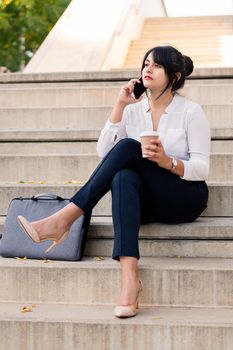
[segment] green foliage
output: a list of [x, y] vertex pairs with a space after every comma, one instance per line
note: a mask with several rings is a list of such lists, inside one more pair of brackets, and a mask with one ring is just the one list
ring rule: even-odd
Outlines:
[[5, 66], [12, 71], [18, 71], [28, 62], [33, 54], [38, 48], [54, 25], [69, 4], [71, 0], [4, 0], [0, 0], [0, 66]]

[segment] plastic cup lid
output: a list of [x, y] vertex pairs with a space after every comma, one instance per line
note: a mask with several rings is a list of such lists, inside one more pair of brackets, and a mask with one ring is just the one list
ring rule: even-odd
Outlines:
[[159, 133], [156, 131], [145, 131], [140, 133], [140, 137], [145, 136], [159, 136]]

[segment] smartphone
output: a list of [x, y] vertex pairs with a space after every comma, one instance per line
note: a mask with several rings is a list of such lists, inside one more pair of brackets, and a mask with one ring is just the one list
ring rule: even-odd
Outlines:
[[142, 77], [139, 78], [140, 82], [141, 83], [136, 82], [134, 86], [134, 95], [137, 100], [146, 90], [145, 86], [144, 86], [142, 81]]

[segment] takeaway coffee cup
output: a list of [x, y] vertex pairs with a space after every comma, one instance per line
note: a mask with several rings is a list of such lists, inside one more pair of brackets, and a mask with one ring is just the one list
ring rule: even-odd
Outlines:
[[159, 135], [157, 131], [143, 131], [145, 132], [141, 132], [140, 136], [141, 142], [142, 152], [142, 156], [143, 158], [147, 158], [148, 157], [145, 153], [144, 155], [145, 149], [144, 151], [144, 146], [149, 145], [150, 145], [150, 140], [154, 139], [158, 139]]

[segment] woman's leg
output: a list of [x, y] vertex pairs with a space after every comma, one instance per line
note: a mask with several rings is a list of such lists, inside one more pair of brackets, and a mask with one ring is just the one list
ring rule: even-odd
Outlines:
[[118, 260], [120, 256], [130, 256], [139, 259], [138, 235], [142, 219], [142, 207], [144, 212], [144, 213], [149, 212], [149, 201], [147, 201], [148, 196], [144, 182], [136, 170], [128, 169], [122, 169], [114, 176], [111, 187], [112, 197], [112, 212], [114, 231], [114, 245], [112, 258]]
[[120, 260], [121, 274], [121, 293], [118, 301], [118, 305], [125, 306], [134, 304], [140, 287], [139, 283], [138, 264], [139, 255], [138, 236], [141, 220], [141, 207], [146, 196], [144, 184], [139, 174], [135, 170], [129, 169], [122, 169], [114, 176], [111, 189], [112, 193], [112, 211], [114, 230], [114, 246], [112, 255], [113, 259]]
[[31, 222], [31, 224], [36, 231], [41, 241], [42, 240], [47, 238], [47, 237], [59, 239], [64, 233], [68, 231], [75, 220], [84, 214], [83, 210], [74, 204], [72, 202], [60, 210], [48, 217], [37, 221]]
[[134, 304], [138, 294], [139, 288], [139, 284], [138, 263], [138, 259], [134, 257], [125, 256], [121, 256], [120, 258], [121, 278], [121, 292], [118, 301], [118, 305], [125, 306]]
[[[197, 212], [196, 208], [201, 200], [198, 183], [183, 180], [166, 170], [159, 167], [153, 162], [141, 157], [141, 148], [140, 143], [132, 139], [124, 139], [119, 142], [105, 157], [86, 184], [71, 198], [71, 203], [66, 207], [57, 213], [53, 218], [62, 221], [64, 226], [68, 226], [83, 213], [90, 212], [102, 197], [110, 190], [112, 181], [117, 172], [122, 169], [129, 168], [137, 171], [138, 173], [145, 182], [150, 184], [149, 193], [153, 199], [162, 199], [160, 204], [157, 200], [155, 220], [167, 221], [167, 212], [166, 208], [171, 204], [167, 199], [172, 199], [172, 209], [169, 215], [172, 215], [171, 222], [176, 222], [189, 221], [193, 221], [186, 218], [187, 214], [185, 211], [191, 211], [191, 215], [198, 216]], [[189, 191], [193, 187], [197, 194], [197, 200], [190, 206], [191, 199]], [[198, 212], [202, 211], [206, 203], [205, 197], [200, 205], [201, 209]], [[56, 226], [53, 230], [51, 225], [51, 232], [56, 233]], [[177, 196], [181, 205], [177, 206]], [[38, 221], [36, 227], [40, 226], [41, 221]], [[176, 191], [174, 194], [174, 184], [176, 184]], [[41, 230], [46, 237], [42, 226]], [[50, 233], [46, 229], [47, 235]], [[180, 189], [183, 190], [182, 194]]]
[[146, 161], [141, 156], [141, 148], [140, 143], [132, 139], [123, 139], [109, 152], [96, 169], [88, 181], [71, 199], [71, 203], [57, 213], [42, 220], [31, 223], [38, 233], [40, 239], [44, 239], [47, 236], [51, 235], [51, 231], [58, 239], [65, 231], [63, 230], [68, 230], [72, 223], [85, 212], [90, 212], [92, 209], [98, 202], [111, 188], [111, 183], [116, 173], [120, 170], [126, 167], [141, 168], [143, 172], [143, 165]]

